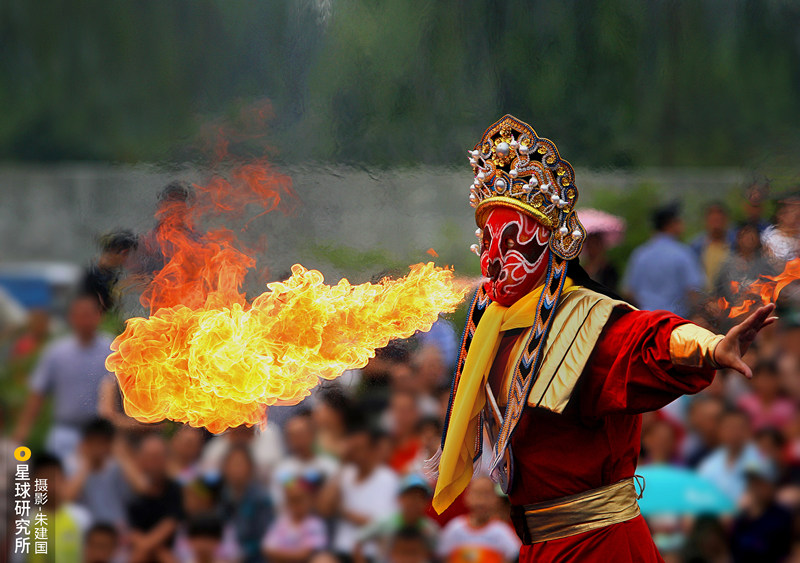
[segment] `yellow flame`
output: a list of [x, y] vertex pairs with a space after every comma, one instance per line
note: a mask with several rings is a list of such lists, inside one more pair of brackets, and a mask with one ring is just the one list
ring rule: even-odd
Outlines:
[[181, 305], [159, 309], [148, 318], [129, 319], [125, 331], [115, 340], [105, 365], [118, 376], [127, 414], [143, 422], [156, 422], [167, 419], [205, 427], [214, 433], [243, 424], [250, 425], [262, 423], [267, 405], [296, 403], [309, 395], [320, 379], [334, 379], [349, 369], [363, 367], [377, 350], [393, 339], [407, 337], [419, 330], [429, 330], [440, 312], [453, 312], [469, 288], [455, 280], [451, 270], [428, 264], [415, 264], [407, 276], [374, 284], [351, 285], [345, 278], [333, 286], [326, 285], [320, 272], [294, 265], [288, 281], [268, 284], [268, 290], [249, 305], [209, 306], [194, 309]]

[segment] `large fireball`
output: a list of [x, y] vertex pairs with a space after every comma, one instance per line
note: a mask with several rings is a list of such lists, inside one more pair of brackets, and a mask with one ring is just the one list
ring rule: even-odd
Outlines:
[[393, 339], [411, 336], [416, 330], [429, 330], [440, 311], [453, 311], [463, 297], [465, 286], [454, 282], [452, 271], [428, 264], [412, 266], [410, 274], [400, 280], [386, 280], [376, 284], [351, 285], [346, 279], [333, 286], [325, 285], [321, 273], [295, 265], [287, 282], [269, 284], [269, 290], [256, 299], [249, 308], [237, 305], [193, 309], [182, 305], [160, 309], [148, 319], [136, 318], [128, 322], [125, 332], [115, 340], [106, 366], [117, 374], [123, 394], [126, 413], [143, 422], [157, 422], [165, 418], [205, 427], [214, 433], [241, 424], [253, 425], [263, 420], [266, 405], [296, 403], [307, 396], [320, 379], [334, 379], [347, 369], [363, 367], [378, 349]]

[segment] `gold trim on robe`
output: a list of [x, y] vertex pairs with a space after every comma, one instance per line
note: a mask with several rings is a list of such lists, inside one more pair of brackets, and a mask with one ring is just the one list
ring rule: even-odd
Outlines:
[[674, 365], [695, 368], [720, 368], [714, 359], [714, 351], [723, 337], [694, 324], [688, 323], [679, 326], [673, 330], [670, 336], [669, 347], [671, 360]]
[[[563, 295], [557, 308], [547, 341], [539, 374], [530, 391], [527, 404], [533, 407], [541, 407], [560, 414], [564, 410], [602, 332], [614, 311], [618, 308], [628, 311], [635, 310], [630, 304], [616, 300], [583, 287], [577, 287]], [[503, 383], [501, 399], [505, 403], [514, 370], [521, 357], [523, 347], [529, 336], [530, 329], [519, 336], [512, 350]]]

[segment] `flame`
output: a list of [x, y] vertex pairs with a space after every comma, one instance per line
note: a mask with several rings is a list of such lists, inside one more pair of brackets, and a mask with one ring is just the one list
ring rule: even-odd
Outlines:
[[[268, 290], [250, 302], [242, 291], [245, 276], [256, 266], [252, 248], [247, 248], [230, 225], [237, 219], [247, 219], [240, 231], [246, 233], [256, 219], [278, 208], [290, 214], [296, 199], [289, 179], [262, 160], [233, 167], [228, 174], [218, 174], [203, 186], [195, 186], [192, 200], [163, 201], [157, 214], [158, 224], [149, 239], [149, 251], [163, 262], [142, 296], [141, 302], [150, 309], [150, 317], [128, 319], [124, 332], [114, 340], [105, 366], [118, 377], [126, 413], [144, 423], [169, 419], [220, 432], [230, 427], [263, 423], [267, 405], [297, 403], [309, 394], [321, 379], [332, 379], [349, 369], [363, 367], [388, 341], [430, 329], [440, 312], [453, 312], [470, 286], [455, 280], [452, 270], [428, 264], [415, 264], [407, 276], [374, 284], [351, 285], [345, 278], [333, 286], [324, 284], [322, 273], [295, 265], [289, 280], [267, 284]], [[223, 160], [228, 153], [229, 131], [217, 145], [217, 156]]]
[[787, 262], [782, 272], [775, 276], [769, 276], [763, 275], [755, 282], [746, 286], [734, 281], [730, 285], [736, 304], [732, 303], [724, 298], [719, 298], [717, 304], [721, 310], [727, 311], [727, 316], [733, 318], [743, 315], [751, 311], [753, 307], [763, 305], [777, 301], [782, 291], [790, 284], [800, 279], [800, 257]]
[[129, 321], [123, 334], [115, 340], [106, 366], [117, 374], [123, 394], [126, 413], [143, 422], [156, 422], [167, 418], [218, 432], [242, 424], [253, 425], [263, 420], [267, 404], [294, 404], [306, 397], [320, 379], [334, 379], [347, 369], [363, 367], [379, 347], [385, 346], [391, 339], [408, 337], [418, 330], [429, 330], [441, 311], [450, 312], [461, 302], [467, 287], [454, 281], [453, 271], [428, 264], [416, 264], [405, 278], [372, 284], [351, 285], [345, 278], [332, 287], [323, 283], [322, 273], [295, 265], [288, 281], [268, 284], [269, 290], [254, 300], [249, 307], [237, 302], [225, 306], [194, 309], [181, 305], [160, 309], [148, 319], [136, 318]]

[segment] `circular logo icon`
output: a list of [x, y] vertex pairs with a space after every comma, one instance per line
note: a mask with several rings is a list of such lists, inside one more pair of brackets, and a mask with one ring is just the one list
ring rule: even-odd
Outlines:
[[31, 456], [31, 450], [27, 447], [21, 446], [16, 448], [14, 452], [14, 456], [17, 461], [27, 461]]

